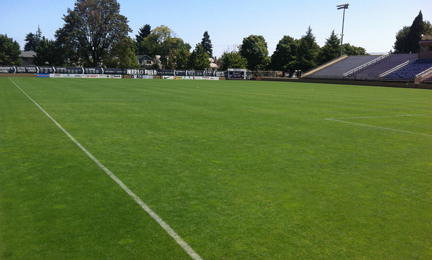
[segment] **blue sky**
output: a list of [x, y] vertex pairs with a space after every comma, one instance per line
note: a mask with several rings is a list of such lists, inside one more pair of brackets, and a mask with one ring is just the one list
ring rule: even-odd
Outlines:
[[[214, 56], [220, 56], [225, 50], [231, 50], [242, 43], [243, 38], [253, 34], [264, 36], [267, 42], [270, 55], [274, 51], [279, 40], [285, 35], [298, 39], [302, 37], [310, 25], [318, 43], [321, 47], [334, 29], [337, 34], [341, 33], [343, 11], [335, 9], [337, 4], [350, 3], [349, 9], [346, 10], [344, 43], [349, 43], [353, 45], [363, 47], [370, 53], [378, 53], [387, 52], [391, 50], [395, 40], [395, 33], [404, 26], [409, 26], [421, 9], [424, 20], [432, 21], [432, 0], [381, 0], [377, 1], [363, 0], [336, 1], [332, 0], [322, 1], [302, 0], [304, 1], [274, 0], [261, 1], [255, 0], [239, 0], [235, 1], [223, 0], [214, 1], [178, 0], [155, 0], [149, 1], [127, 0], [118, 0], [121, 6], [120, 13], [129, 19], [129, 25], [134, 32], [130, 35], [134, 38], [139, 28], [146, 24], [150, 24], [153, 30], [156, 26], [165, 25], [172, 29], [177, 35], [193, 47], [201, 41], [204, 32], [208, 30], [213, 46]], [[15, 0], [2, 2], [0, 10], [0, 34], [6, 34], [18, 42], [23, 49], [25, 35], [30, 32], [36, 32], [39, 24], [42, 31], [43, 36], [53, 40], [55, 31], [63, 25], [62, 15], [66, 14], [67, 8], [73, 8], [75, 0]]]

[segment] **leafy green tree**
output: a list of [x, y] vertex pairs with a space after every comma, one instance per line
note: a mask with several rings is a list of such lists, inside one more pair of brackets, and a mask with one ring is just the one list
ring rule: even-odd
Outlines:
[[212, 43], [211, 42], [210, 37], [208, 33], [208, 31], [205, 31], [203, 35], [203, 40], [202, 38], [201, 44], [205, 50], [209, 57], [213, 57]]
[[363, 47], [359, 47], [353, 46], [348, 43], [344, 44], [343, 45], [343, 53], [347, 55], [365, 55], [367, 54], [365, 49]]
[[22, 60], [20, 57], [21, 53], [19, 44], [11, 38], [8, 38], [7, 35], [1, 35], [0, 33], [0, 65], [20, 65], [22, 64]]
[[186, 43], [174, 33], [171, 29], [164, 25], [162, 25], [157, 27], [146, 37], [142, 40], [138, 47], [139, 49], [139, 53], [149, 55], [150, 57], [154, 57], [157, 55], [161, 55], [161, 62], [163, 67], [167, 69], [183, 68], [187, 67], [191, 46], [187, 43]]
[[249, 37], [244, 38], [242, 44], [240, 48], [240, 53], [247, 61], [247, 65], [249, 70], [262, 70], [266, 68], [270, 62], [270, 58], [268, 54], [267, 44], [263, 36], [253, 35], [247, 36]]
[[164, 25], [161, 25], [152, 30], [152, 32], [142, 40], [138, 47], [140, 54], [146, 54], [154, 57], [155, 55], [168, 56], [170, 52], [170, 46], [172, 42], [171, 39], [176, 38], [176, 35], [171, 29]]
[[423, 25], [424, 24], [423, 34], [426, 35], [432, 35], [432, 24], [428, 21], [424, 21]]
[[166, 64], [168, 69], [169, 68], [174, 69], [178, 68], [183, 67], [188, 64], [188, 58], [189, 60], [191, 46], [187, 43], [183, 43], [185, 42], [180, 38], [176, 37], [172, 38], [170, 38], [166, 39], [162, 46], [163, 46], [162, 51], [162, 53], [167, 53], [166, 57], [169, 57], [169, 63]]
[[191, 54], [189, 58], [189, 63], [188, 65], [189, 69], [202, 70], [204, 70], [210, 67], [210, 64], [209, 57], [203, 46], [199, 43], [198, 43], [195, 48], [193, 52]]
[[55, 45], [55, 41], [49, 40], [44, 37], [42, 37], [42, 38], [39, 42], [37, 47], [36, 48], [36, 55], [34, 59], [34, 64], [38, 66], [47, 66], [45, 65], [54, 66], [62, 66], [64, 61], [63, 61], [59, 52]]
[[393, 47], [395, 52], [398, 53], [402, 53], [404, 50], [404, 48], [406, 40], [407, 35], [410, 29], [410, 27], [408, 26], [404, 26], [401, 30], [400, 29], [396, 35], [396, 40]]
[[220, 69], [222, 70], [226, 70], [229, 68], [247, 68], [247, 60], [243, 57], [241, 55], [239, 51], [233, 51], [229, 52], [227, 51], [222, 54], [222, 55], [219, 60], [222, 62]]
[[173, 53], [175, 64], [175, 69], [184, 70], [188, 69], [188, 66], [189, 58], [191, 54], [189, 50], [190, 50], [190, 44], [189, 47], [185, 46], [181, 48], [177, 49], [174, 50]]
[[297, 52], [299, 41], [289, 36], [284, 36], [278, 43], [275, 51], [271, 57], [271, 68], [275, 70], [283, 71], [285, 76], [285, 72], [289, 71], [290, 75], [291, 76], [296, 68], [297, 60]]
[[161, 44], [160, 44], [158, 40], [158, 36], [155, 34], [150, 34], [140, 42], [137, 48], [138, 48], [138, 53], [141, 54], [145, 54], [151, 56], [149, 57], [153, 57], [156, 55], [160, 55], [162, 50]]
[[318, 62], [321, 64], [332, 60], [340, 56], [340, 40], [335, 33], [334, 29], [328, 39], [327, 38], [325, 44], [321, 49], [318, 56]]
[[105, 62], [107, 67], [114, 68], [139, 68], [139, 66], [135, 52], [133, 41], [130, 37], [124, 37], [121, 41], [116, 43], [113, 47], [112, 53], [112, 57]]
[[128, 33], [132, 31], [128, 25], [128, 21], [126, 17], [120, 14], [120, 6], [116, 0], [76, 0], [74, 10], [68, 9], [68, 14], [63, 17], [65, 25], [57, 31], [56, 35], [63, 38], [57, 40], [63, 44], [69, 55], [75, 52], [75, 57], [68, 57], [68, 60], [73, 60], [81, 62], [85, 66], [95, 67], [102, 66], [104, 61], [112, 60], [116, 54], [113, 47], [116, 46], [121, 46], [125, 48], [131, 48], [130, 46], [126, 46], [122, 43], [129, 42], [124, 39], [128, 37]]
[[315, 42], [315, 37], [312, 33], [312, 29], [309, 25], [306, 35], [304, 35], [300, 40], [297, 55], [297, 60], [298, 64], [297, 65], [298, 69], [304, 72], [309, 70], [317, 66], [318, 64], [317, 60], [319, 51], [320, 49], [319, 45]]
[[166, 26], [164, 25], [163, 25], [156, 27], [151, 33], [157, 36], [157, 40], [159, 43], [163, 43], [167, 40], [171, 38], [175, 38], [177, 37], [176, 33]]

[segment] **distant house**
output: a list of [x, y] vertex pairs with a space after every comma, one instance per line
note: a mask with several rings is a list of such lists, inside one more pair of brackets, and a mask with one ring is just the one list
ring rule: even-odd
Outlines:
[[137, 55], [138, 64], [143, 68], [152, 68], [154, 63], [154, 59], [153, 59], [147, 55]]
[[209, 71], [217, 71], [217, 70], [219, 67], [216, 62], [217, 62], [216, 57], [212, 58], [209, 58], [210, 64], [210, 68], [206, 70]]
[[34, 57], [36, 56], [36, 52], [32, 51], [21, 51], [21, 56], [22, 62], [23, 60], [22, 66], [30, 66], [34, 65]]

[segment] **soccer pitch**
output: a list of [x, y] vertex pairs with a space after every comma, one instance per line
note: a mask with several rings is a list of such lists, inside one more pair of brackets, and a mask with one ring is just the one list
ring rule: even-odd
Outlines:
[[[247, 81], [142, 80], [0, 78], [0, 259], [285, 259], [432, 259], [432, 90], [320, 84]], [[138, 197], [161, 221], [152, 216], [136, 201]], [[161, 223], [168, 225], [179, 238], [175, 238]]]

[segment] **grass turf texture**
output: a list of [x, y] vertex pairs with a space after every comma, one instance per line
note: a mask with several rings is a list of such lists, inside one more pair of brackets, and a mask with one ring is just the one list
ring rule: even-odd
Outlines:
[[[431, 199], [432, 91], [426, 90], [270, 82], [218, 81], [102, 80], [13, 78], [16, 83], [161, 217], [204, 259], [432, 259], [432, 214]], [[187, 254], [113, 181], [91, 160], [7, 78], [0, 78], [0, 259], [188, 259]], [[343, 120], [357, 124], [326, 120], [326, 118], [348, 118]], [[423, 116], [400, 117], [407, 114]], [[393, 131], [388, 129], [407, 131], [412, 133]]]

